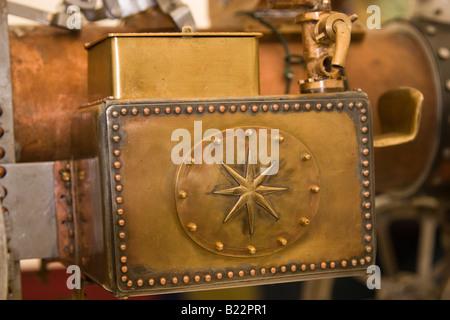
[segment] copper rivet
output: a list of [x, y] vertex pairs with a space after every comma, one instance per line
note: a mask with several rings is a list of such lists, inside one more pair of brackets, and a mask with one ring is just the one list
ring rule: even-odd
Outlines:
[[172, 283], [177, 284], [178, 283], [178, 279], [179, 278], [175, 277], [172, 279]]
[[161, 278], [160, 281], [161, 285], [165, 285], [166, 283], [166, 279], [165, 278]]
[[175, 113], [178, 114], [182, 113], [181, 112], [181, 108], [180, 107], [176, 107], [175, 109]]
[[153, 286], [155, 282], [154, 279], [149, 279], [149, 285], [152, 286]]
[[234, 105], [230, 107], [230, 111], [233, 112], [237, 111], [236, 110], [236, 105], [235, 107]]
[[260, 271], [260, 273], [264, 275], [266, 273], [266, 269], [265, 268], [261, 268]]
[[351, 264], [352, 262], [352, 266], [356, 266], [358, 262], [357, 261], [356, 259], [352, 259]]
[[370, 152], [369, 149], [364, 149], [363, 152], [363, 154], [367, 156], [369, 153]]
[[132, 280], [130, 280], [127, 282], [127, 286], [130, 287], [131, 287], [133, 283]]
[[123, 239], [124, 237], [125, 239], [125, 233], [124, 232], [120, 232], [119, 234], [119, 238]]
[[326, 269], [327, 265], [325, 262], [322, 262], [321, 264], [321, 268], [324, 269]]
[[334, 104], [328, 103], [327, 105], [327, 109], [330, 110], [332, 109], [333, 105]]
[[211, 105], [212, 106], [209, 106], [208, 110], [211, 114], [212, 113], [215, 111], [215, 107]]
[[363, 162], [363, 166], [368, 167], [370, 163], [368, 163], [370, 162], [366, 160], [364, 161]]
[[322, 105], [321, 104], [317, 104], [316, 107], [319, 111], [320, 110], [322, 109]]
[[197, 225], [194, 223], [192, 222], [188, 224], [187, 227], [189, 230], [189, 231], [193, 232], [197, 230]]
[[253, 276], [256, 274], [256, 270], [255, 269], [251, 269], [249, 273], [252, 277]]
[[133, 108], [131, 112], [132, 112], [133, 115], [137, 115], [138, 113], [138, 109], [137, 108]]
[[117, 197], [116, 200], [116, 202], [120, 204], [123, 203], [123, 198], [121, 197]]
[[114, 167], [118, 169], [121, 168], [121, 163], [119, 162], [114, 162]]
[[241, 105], [240, 110], [241, 108], [241, 111], [245, 112], [247, 109], [246, 105]]
[[127, 257], [126, 256], [122, 256], [120, 260], [122, 263], [126, 263], [127, 261]]
[[369, 170], [365, 170], [364, 172], [363, 170], [363, 175], [367, 177], [368, 176], [370, 175], [370, 171]]
[[367, 133], [368, 132], [368, 128], [366, 127], [364, 127], [360, 130], [364, 133]]
[[116, 157], [120, 156], [121, 152], [120, 150], [116, 150], [115, 149], [114, 154]]
[[294, 108], [296, 109], [294, 110], [298, 110], [296, 111], [300, 110], [300, 104], [295, 104]]
[[310, 220], [308, 218], [304, 217], [303, 216], [300, 220], [300, 224], [304, 226], [308, 226], [310, 224]]
[[270, 270], [271, 273], [274, 274], [275, 274], [277, 270], [276, 269], [275, 267], [272, 267]]
[[252, 111], [255, 112], [257, 112], [259, 110], [258, 106], [254, 105], [252, 107]]
[[367, 112], [367, 109], [361, 109], [361, 113], [364, 114], [368, 113]]
[[303, 161], [309, 161], [311, 159], [311, 155], [308, 153], [304, 153], [301, 158], [302, 158]]
[[368, 221], [371, 217], [371, 214], [370, 213], [366, 213], [365, 216], [365, 217]]
[[113, 117], [117, 118], [119, 115], [120, 114], [116, 111], [113, 111], [112, 114]]
[[365, 258], [367, 263], [370, 263], [372, 259], [370, 258], [372, 257], [368, 256]]
[[223, 113], [224, 112], [226, 111], [226, 107], [222, 105], [219, 107], [219, 111]]
[[186, 110], [188, 114], [192, 113], [193, 112], [193, 108], [190, 106], [188, 106]]
[[120, 127], [118, 126], [120, 125], [113, 125], [113, 127], [112, 127], [114, 131], [118, 131]]
[[310, 267], [311, 270], [314, 270], [316, 266], [314, 265], [316, 264], [311, 264]]
[[354, 103], [350, 103], [349, 106], [349, 108], [353, 108], [354, 107]]
[[276, 111], [280, 110], [279, 109], [279, 106], [276, 104], [273, 105], [273, 110]]
[[304, 271], [306, 271], [307, 266], [304, 264], [301, 265], [301, 270]]
[[204, 109], [202, 106], [199, 106], [197, 110], [198, 110], [199, 113], [203, 113]]
[[218, 280], [222, 279], [223, 275], [222, 273], [217, 273], [216, 277], [218, 278], [216, 279], [220, 279]]
[[362, 141], [365, 145], [366, 144], [368, 143], [368, 138], [363, 138]]
[[122, 115], [126, 115], [127, 113], [127, 109], [123, 108], [122, 110], [121, 108], [121, 113]]
[[249, 245], [248, 247], [247, 245], [247, 249], [250, 254], [255, 254], [256, 252], [256, 248], [253, 246]]
[[285, 104], [284, 106], [284, 110], [287, 111], [290, 109], [290, 105], [289, 104]]
[[280, 143], [284, 142], [285, 138], [283, 136], [279, 136], [278, 139], [278, 140]]
[[117, 210], [117, 212], [119, 215], [123, 215], [124, 211], [121, 207], [120, 209]]
[[343, 108], [343, 103], [338, 103], [338, 108], [341, 109]]
[[371, 205], [371, 204], [367, 202], [367, 203], [364, 204], [364, 206], [366, 209], [370, 209]]
[[281, 246], [286, 246], [287, 244], [287, 240], [284, 238], [279, 238], [278, 241]]
[[341, 266], [344, 267], [348, 266], [347, 265], [347, 261], [345, 260], [344, 260], [341, 262]]
[[123, 186], [121, 185], [117, 185], [116, 187], [116, 191], [121, 192], [123, 190]]
[[154, 111], [154, 112], [157, 116], [160, 112], [160, 109], [159, 108], [155, 108]]
[[267, 111], [268, 110], [268, 106], [267, 105], [263, 105], [262, 108], [263, 111]]
[[190, 282], [189, 281], [189, 277], [188, 276], [184, 276], [183, 278], [183, 282], [186, 283]]
[[360, 263], [361, 265], [365, 265], [365, 259], [360, 259]]
[[212, 281], [211, 280], [211, 275], [206, 275], [205, 277], [205, 281], [208, 282]]
[[361, 117], [361, 121], [364, 122], [368, 121], [367, 120], [367, 118], [368, 117], [365, 116]]
[[363, 194], [365, 198], [369, 198], [370, 196], [370, 192], [364, 192]]
[[241, 278], [242, 277], [245, 275], [244, 271], [240, 270], [238, 274]]
[[311, 105], [310, 104], [306, 104], [305, 108], [307, 109], [305, 110], [310, 110], [311, 109]]
[[363, 184], [365, 187], [369, 187], [370, 185], [370, 181], [366, 180], [363, 182]]
[[139, 287], [143, 285], [143, 280], [141, 279], [140, 278], [137, 282], [137, 284]]
[[121, 270], [123, 274], [124, 273], [127, 273], [128, 269], [128, 267], [126, 266], [122, 266]]
[[123, 245], [120, 245], [120, 249], [123, 251], [127, 250], [126, 249], [126, 245], [125, 244], [121, 244]]
[[149, 115], [150, 113], [150, 109], [148, 108], [144, 108], [144, 111], [143, 111], [145, 115]]
[[335, 262], [331, 262], [330, 264], [330, 268], [334, 269], [336, 265]]
[[180, 190], [178, 194], [179, 198], [182, 199], [186, 199], [187, 197], [187, 192], [183, 190]]
[[119, 226], [124, 226], [125, 222], [123, 219], [120, 219], [118, 222]]
[[367, 230], [371, 230], [372, 229], [372, 225], [371, 224], [367, 224], [366, 227]]
[[215, 243], [215, 246], [216, 250], [221, 251], [223, 250], [224, 246], [222, 242], [219, 241]]
[[165, 109], [165, 113], [168, 114], [172, 113], [171, 112], [171, 108], [170, 107], [166, 107]]
[[367, 253], [371, 253], [372, 251], [372, 247], [368, 246], [367, 248], [366, 246], [366, 251]]
[[363, 107], [363, 103], [358, 103], [357, 107], [359, 108], [359, 109]]
[[234, 275], [235, 274], [231, 271], [230, 270], [227, 274], [228, 278], [232, 278]]
[[292, 265], [291, 267], [291, 271], [294, 272], [298, 269], [297, 268], [296, 265]]
[[319, 193], [320, 191], [320, 187], [315, 185], [316, 186], [312, 186], [311, 188], [311, 192], [315, 193]]
[[117, 182], [121, 181], [121, 175], [115, 175], [115, 179]]
[[128, 276], [122, 276], [121, 278], [122, 282], [126, 282], [128, 278], [126, 277]]
[[372, 238], [370, 235], [366, 235], [365, 237], [365, 241], [367, 242], [371, 242]]

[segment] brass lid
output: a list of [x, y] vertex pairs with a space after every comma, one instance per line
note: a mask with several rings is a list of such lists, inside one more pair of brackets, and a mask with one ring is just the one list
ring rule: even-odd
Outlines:
[[109, 33], [94, 41], [89, 43], [85, 43], [85, 48], [88, 50], [94, 47], [98, 44], [109, 38], [118, 38], [141, 37], [145, 38], [158, 37], [197, 37], [249, 37], [260, 38], [264, 34], [257, 32], [194, 32], [191, 26], [186, 26], [182, 28], [182, 32], [170, 32], [148, 33]]

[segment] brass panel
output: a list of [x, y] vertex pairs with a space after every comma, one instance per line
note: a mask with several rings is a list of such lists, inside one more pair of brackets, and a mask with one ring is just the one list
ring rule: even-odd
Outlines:
[[[110, 262], [115, 274], [117, 286], [108, 288], [118, 296], [126, 296], [218, 288], [360, 274], [374, 261], [375, 249], [373, 211], [373, 173], [371, 117], [370, 105], [365, 94], [358, 92], [303, 96], [236, 98], [201, 100], [152, 100], [131, 102], [108, 100], [101, 107], [107, 118], [107, 140], [100, 139], [106, 162], [101, 169], [110, 186], [105, 186], [105, 221], [113, 222], [104, 224], [106, 242], [111, 238], [115, 256]], [[249, 202], [224, 224], [224, 220], [238, 201], [238, 196], [227, 196], [223, 191], [238, 186], [236, 178], [228, 177], [234, 172], [249, 180], [249, 164], [231, 164], [227, 167], [221, 164], [179, 164], [172, 163], [171, 152], [177, 142], [170, 140], [175, 129], [184, 128], [194, 137], [194, 121], [201, 121], [203, 133], [208, 129], [259, 128], [280, 129], [279, 171], [256, 185], [279, 189], [262, 194], [279, 217], [270, 214], [270, 210], [259, 203], [254, 211]], [[200, 243], [190, 236], [190, 231], [206, 235], [204, 242]], [[190, 216], [199, 218], [197, 228], [183, 219]], [[230, 238], [239, 251], [226, 251]], [[252, 231], [249, 222], [252, 216], [254, 222]], [[182, 185], [186, 194], [177, 189]], [[231, 233], [223, 232], [222, 228], [228, 228]], [[215, 229], [219, 238], [214, 240]], [[192, 191], [196, 195], [191, 202]], [[259, 162], [254, 169], [260, 168]]]
[[259, 94], [259, 84], [258, 33], [189, 33], [173, 33], [109, 34], [105, 37], [87, 46], [89, 60], [88, 93], [90, 101], [98, 100], [110, 96], [118, 99], [171, 98], [204, 98], [238, 96], [250, 96]]

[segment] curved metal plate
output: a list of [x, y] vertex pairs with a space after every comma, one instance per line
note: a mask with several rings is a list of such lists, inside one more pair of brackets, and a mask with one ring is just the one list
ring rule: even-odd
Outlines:
[[[208, 141], [203, 140], [201, 144], [203, 159], [186, 159], [177, 172], [175, 195], [178, 216], [183, 227], [191, 239], [203, 248], [221, 255], [240, 257], [250, 257], [271, 254], [284, 248], [298, 239], [308, 230], [309, 224], [313, 222], [318, 209], [320, 194], [320, 180], [319, 171], [314, 157], [304, 144], [286, 132], [258, 127], [245, 127], [215, 133], [216, 138]], [[210, 155], [216, 156], [216, 161], [212, 163], [206, 159]], [[191, 150], [191, 155], [196, 154], [197, 146]], [[241, 132], [240, 137], [235, 139], [235, 133]], [[271, 161], [264, 157], [270, 154]], [[267, 142], [267, 149], [262, 145]], [[281, 153], [282, 158], [277, 159]]]

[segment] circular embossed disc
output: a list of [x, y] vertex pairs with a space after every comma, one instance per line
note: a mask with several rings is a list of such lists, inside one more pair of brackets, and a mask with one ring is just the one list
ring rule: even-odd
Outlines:
[[249, 257], [271, 254], [288, 246], [295, 241], [310, 228], [317, 213], [320, 195], [320, 182], [319, 171], [314, 157], [304, 144], [290, 135], [281, 131], [255, 127], [255, 128], [233, 128], [234, 135], [229, 131], [216, 132], [211, 139], [206, 139], [193, 148], [177, 172], [175, 193], [177, 212], [182, 226], [192, 240], [202, 247], [215, 253], [234, 257]]

